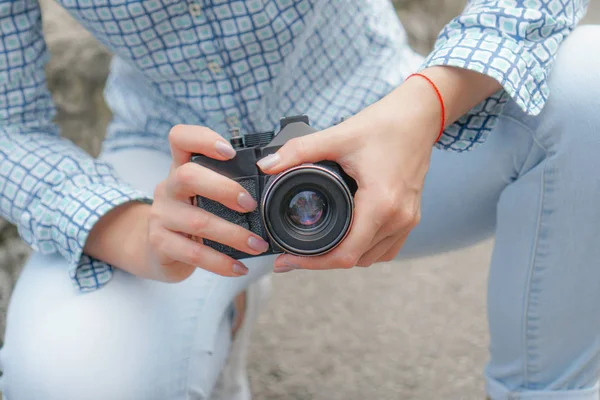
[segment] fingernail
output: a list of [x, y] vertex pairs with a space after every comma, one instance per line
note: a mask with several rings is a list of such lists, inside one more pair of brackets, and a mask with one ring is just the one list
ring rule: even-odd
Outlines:
[[237, 201], [240, 206], [244, 209], [248, 211], [252, 211], [257, 207], [257, 203], [248, 193], [242, 192], [238, 195]]
[[257, 165], [263, 170], [269, 169], [275, 166], [280, 161], [280, 157], [277, 153], [273, 153], [258, 161]]
[[285, 265], [281, 266], [275, 266], [273, 270], [276, 273], [283, 273], [291, 271], [295, 269], [295, 268]]
[[215, 145], [216, 150], [219, 154], [228, 159], [231, 159], [235, 157], [236, 153], [236, 152], [230, 144], [226, 142], [219, 140], [218, 140]]
[[240, 263], [235, 263], [233, 266], [233, 272], [238, 275], [242, 276], [243, 275], [247, 275], [249, 271], [248, 271], [247, 267], [246, 267]]
[[250, 248], [261, 253], [262, 253], [268, 250], [269, 246], [269, 244], [265, 241], [259, 238], [252, 236], [251, 235], [248, 239], [247, 243]]

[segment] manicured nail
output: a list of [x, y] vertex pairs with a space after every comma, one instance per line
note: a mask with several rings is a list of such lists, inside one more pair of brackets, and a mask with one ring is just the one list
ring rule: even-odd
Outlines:
[[217, 152], [224, 157], [228, 158], [226, 159], [231, 159], [235, 157], [236, 153], [236, 152], [230, 144], [226, 142], [219, 140], [218, 140], [215, 145], [216, 149]]
[[235, 263], [233, 266], [233, 272], [238, 275], [243, 276], [243, 275], [247, 275], [249, 271], [248, 271], [247, 267], [246, 267], [240, 263]]
[[257, 207], [257, 203], [248, 193], [242, 192], [238, 195], [237, 201], [240, 206], [244, 209], [248, 211], [252, 211]]
[[250, 248], [261, 253], [262, 253], [268, 250], [269, 246], [269, 244], [265, 241], [259, 238], [252, 236], [251, 235], [248, 239], [247, 243]]
[[276, 273], [283, 273], [291, 271], [293, 271], [295, 268], [285, 265], [281, 266], [275, 266], [273, 270]]
[[262, 170], [266, 170], [271, 168], [275, 166], [280, 161], [280, 157], [277, 153], [273, 153], [258, 161], [257, 164]]

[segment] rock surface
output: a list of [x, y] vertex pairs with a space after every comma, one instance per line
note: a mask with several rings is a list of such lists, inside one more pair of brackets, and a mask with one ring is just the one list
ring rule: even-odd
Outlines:
[[[486, 355], [487, 338], [484, 304], [485, 277], [491, 243], [487, 242], [476, 247], [451, 254], [411, 262], [393, 263], [354, 272], [295, 273], [276, 277], [274, 296], [270, 309], [261, 318], [252, 347], [251, 375], [255, 397], [262, 400], [289, 399], [428, 399], [432, 398], [483, 399], [481, 371]], [[111, 55], [62, 10], [49, 0], [42, 0], [46, 36], [52, 58], [47, 67], [48, 83], [58, 107], [57, 120], [65, 135], [95, 156], [98, 152], [110, 114], [102, 99], [102, 91]], [[421, 53], [427, 52], [444, 23], [459, 12], [464, 0], [393, 0], [414, 46]], [[6, 306], [14, 283], [29, 249], [18, 237], [14, 227], [0, 219], [0, 337], [3, 337]], [[587, 21], [600, 22], [600, 6], [596, 5]]]

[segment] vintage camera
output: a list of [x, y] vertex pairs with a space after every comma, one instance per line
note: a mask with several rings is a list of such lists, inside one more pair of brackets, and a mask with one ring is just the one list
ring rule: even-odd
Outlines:
[[[354, 208], [353, 198], [357, 188], [356, 182], [346, 174], [337, 163], [330, 161], [299, 165], [275, 175], [266, 175], [257, 167], [256, 162], [266, 156], [275, 152], [290, 139], [316, 132], [310, 127], [307, 116], [295, 116], [281, 119], [280, 130], [276, 136], [273, 132], [256, 133], [233, 137], [230, 141], [237, 152], [236, 158], [226, 161], [219, 161], [200, 155], [193, 155], [191, 161], [217, 172], [240, 183], [259, 203], [256, 211], [248, 213], [239, 213], [209, 199], [197, 195], [195, 201], [196, 205], [226, 220], [242, 226], [258, 235], [270, 244], [269, 250], [261, 255], [285, 252], [301, 256], [313, 256], [325, 254], [337, 246], [346, 236], [352, 223]], [[204, 244], [236, 259], [248, 258], [253, 256], [216, 242], [203, 239]]]

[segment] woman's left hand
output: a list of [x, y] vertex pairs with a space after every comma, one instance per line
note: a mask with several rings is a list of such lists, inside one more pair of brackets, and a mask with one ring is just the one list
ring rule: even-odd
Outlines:
[[[311, 257], [299, 257], [287, 254], [279, 256], [275, 263], [275, 272], [284, 272], [294, 269], [324, 269], [351, 268], [355, 266], [369, 266], [376, 262], [393, 260], [403, 246], [411, 230], [419, 223], [421, 198], [425, 177], [429, 167], [433, 146], [442, 125], [442, 109], [440, 101], [430, 83], [420, 76], [405, 81], [402, 85], [381, 100], [340, 124], [320, 132], [291, 140], [276, 153], [261, 160], [258, 164], [265, 173], [274, 174], [296, 165], [324, 160], [336, 161], [358, 184], [358, 190], [355, 196], [355, 215], [353, 225], [346, 239], [336, 248], [323, 256]], [[500, 84], [488, 76], [471, 71], [452, 67], [432, 67], [421, 72], [436, 84], [444, 100], [446, 123], [455, 120], [493, 93], [501, 89]]]
[[388, 261], [394, 258], [405, 242], [410, 232], [420, 221], [420, 202], [425, 177], [428, 170], [433, 144], [440, 130], [441, 118], [441, 108], [436, 94], [425, 80], [412, 78], [386, 97], [341, 124], [313, 134], [291, 140], [274, 155], [262, 159], [258, 164], [265, 173], [274, 174], [301, 163], [331, 160], [336, 162], [358, 182], [358, 190], [355, 196], [355, 215], [353, 225], [346, 239], [334, 250], [322, 256], [312, 257], [299, 257], [287, 254], [279, 257], [275, 263], [275, 272], [283, 272], [293, 269], [324, 269], [351, 268], [355, 266], [367, 267], [378, 261]]

